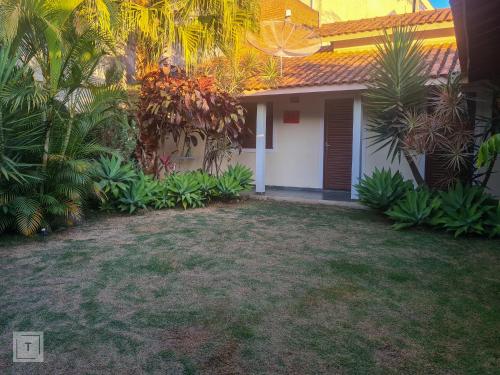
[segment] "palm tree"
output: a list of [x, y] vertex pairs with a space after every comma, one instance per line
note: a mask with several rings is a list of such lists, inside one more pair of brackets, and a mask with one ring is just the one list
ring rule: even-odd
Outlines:
[[0, 17], [6, 22], [0, 33], [0, 40], [13, 40], [24, 24], [35, 23], [48, 26], [46, 33], [53, 33], [52, 38], [60, 31], [60, 26], [66, 22], [70, 16], [77, 16], [76, 26], [85, 21], [114, 42], [125, 56], [125, 62], [130, 68], [129, 74], [134, 73], [136, 62], [136, 51], [140, 52], [142, 63], [146, 71], [150, 65], [156, 66], [161, 57], [175, 55], [182, 58], [188, 67], [196, 63], [208, 54], [229, 52], [238, 47], [242, 41], [246, 30], [255, 24], [258, 0], [119, 0], [0, 0]]
[[108, 34], [89, 24], [80, 15], [81, 8], [72, 7], [71, 2], [46, 2], [34, 0], [26, 0], [19, 2], [3, 2], [0, 7], [0, 13], [14, 12], [16, 19], [11, 26], [16, 32], [4, 31], [0, 57], [0, 76], [4, 77], [0, 101], [1, 133], [0, 141], [2, 160], [11, 161], [10, 167], [4, 168], [0, 182], [0, 232], [11, 226], [26, 235], [34, 234], [44, 223], [49, 224], [52, 218], [61, 216], [70, 221], [80, 218], [83, 200], [91, 186], [90, 173], [92, 158], [105, 151], [92, 136], [96, 128], [120, 111], [118, 105], [126, 97], [119, 87], [99, 76], [99, 71], [106, 67], [102, 64], [104, 56], [111, 56], [113, 47]]
[[135, 70], [135, 59], [136, 45], [141, 58], [142, 73], [157, 67], [158, 61], [164, 56], [182, 59], [187, 68], [195, 64], [208, 55], [222, 53], [227, 55], [239, 47], [243, 39], [245, 30], [254, 26], [258, 0], [179, 0], [175, 1], [169, 0], [154, 1], [142, 0], [121, 2], [120, 12], [122, 29], [122, 35], [127, 37], [129, 56], [129, 65]]
[[93, 159], [99, 154], [106, 151], [95, 138], [95, 130], [107, 122], [121, 120], [120, 105], [126, 96], [118, 83], [108, 80], [116, 75], [106, 74], [106, 58], [113, 58], [116, 54], [114, 47], [132, 35], [137, 38], [138, 43], [150, 43], [153, 57], [168, 49], [181, 52], [188, 64], [193, 64], [201, 57], [218, 49], [222, 51], [240, 40], [247, 16], [238, 9], [247, 9], [254, 0], [195, 0], [161, 1], [156, 3], [104, 0], [0, 0], [0, 16], [5, 23], [0, 30], [0, 176], [0, 232], [8, 228], [13, 228], [27, 235], [33, 234], [43, 225], [49, 225], [55, 217], [63, 217], [67, 222], [80, 218], [82, 205], [92, 186], [90, 175]]

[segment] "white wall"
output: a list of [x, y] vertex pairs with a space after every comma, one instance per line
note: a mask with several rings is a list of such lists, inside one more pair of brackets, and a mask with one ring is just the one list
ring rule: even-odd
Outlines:
[[[324, 103], [326, 99], [339, 97], [339, 94], [310, 94], [299, 96], [300, 103], [292, 103], [289, 95], [277, 96], [271, 99], [260, 99], [273, 102], [274, 119], [273, 150], [266, 150], [266, 185], [321, 189], [323, 185], [323, 145], [324, 129], [323, 125]], [[405, 178], [414, 181], [410, 168], [404, 159], [391, 161], [387, 159], [387, 148], [377, 151], [377, 146], [370, 147], [369, 132], [366, 125], [366, 114], [363, 118], [362, 138], [361, 175], [371, 175], [376, 167], [390, 169], [394, 171], [399, 170]], [[201, 168], [204, 145], [202, 141], [199, 146], [193, 149], [192, 159], [186, 159], [174, 160], [179, 170], [192, 170]], [[255, 150], [243, 150], [241, 154], [235, 153], [229, 163], [233, 164], [238, 162], [247, 165], [255, 172]], [[493, 194], [500, 196], [500, 159], [496, 166], [496, 173], [492, 176], [488, 187]], [[284, 110], [300, 110], [300, 124], [283, 124], [282, 118]], [[175, 148], [172, 142], [168, 142], [164, 152], [169, 152]], [[423, 157], [419, 164], [423, 177], [425, 174], [424, 161]]]
[[[266, 185], [309, 188], [322, 188], [323, 168], [323, 122], [324, 102], [326, 95], [304, 95], [299, 97], [299, 103], [292, 103], [289, 96], [281, 96], [270, 99], [260, 99], [264, 101], [273, 101], [274, 123], [273, 150], [266, 150]], [[176, 162], [180, 170], [191, 169], [196, 169], [201, 167], [203, 151], [203, 146], [198, 146], [193, 151], [194, 160], [177, 160]], [[237, 162], [247, 165], [255, 171], [255, 150], [248, 150], [244, 149], [240, 155], [235, 154], [230, 162], [232, 164]], [[284, 110], [300, 110], [300, 124], [283, 124], [283, 114]], [[164, 148], [169, 151], [174, 147], [170, 141], [170, 146]]]
[[[325, 100], [332, 98], [338, 98], [340, 94], [309, 94], [307, 95], [299, 95], [299, 103], [292, 103], [290, 95], [276, 96], [271, 99], [259, 99], [263, 101], [273, 101], [274, 123], [273, 150], [266, 150], [266, 186], [279, 186], [322, 189], [323, 185], [323, 165], [324, 125], [323, 121]], [[412, 174], [405, 160], [392, 163], [387, 160], [387, 154], [386, 150], [375, 151], [377, 147], [368, 147], [370, 142], [366, 139], [368, 135], [366, 127], [366, 116], [363, 116], [361, 174], [371, 175], [375, 167], [396, 170], [400, 170], [405, 178], [412, 179]], [[191, 159], [177, 159], [175, 162], [179, 170], [192, 170], [201, 168], [203, 155], [203, 143], [194, 148]], [[233, 164], [238, 162], [248, 166], [255, 172], [255, 150], [244, 149], [241, 154], [235, 153], [229, 163]], [[300, 110], [300, 124], [283, 124], [283, 114], [284, 110]], [[171, 141], [165, 148], [166, 153], [176, 148]], [[250, 100], [258, 101], [257, 97]]]
[[[400, 161], [397, 157], [392, 163], [388, 155], [389, 146], [379, 150], [380, 145], [371, 146], [372, 142], [370, 138], [373, 133], [370, 132], [367, 127], [367, 117], [365, 113], [363, 117], [362, 148], [362, 176], [366, 175], [370, 176], [376, 168], [380, 169], [384, 168], [394, 171], [400, 171], [404, 178], [411, 180], [416, 184], [409, 166], [403, 155]], [[422, 176], [425, 176], [424, 161], [423, 156], [419, 161], [419, 165]]]

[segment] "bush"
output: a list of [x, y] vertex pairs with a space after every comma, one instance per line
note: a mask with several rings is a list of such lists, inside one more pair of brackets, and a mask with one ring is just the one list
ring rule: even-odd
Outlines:
[[173, 174], [167, 179], [166, 184], [167, 194], [176, 205], [180, 204], [184, 209], [202, 207], [204, 206], [204, 200], [200, 189], [200, 185], [194, 174], [190, 173]]
[[206, 202], [212, 201], [210, 200], [217, 195], [216, 187], [217, 183], [217, 179], [213, 176], [212, 176], [205, 172], [200, 171], [193, 174], [197, 182], [198, 182], [200, 194], [203, 200]]
[[224, 174], [228, 176], [233, 177], [238, 183], [243, 190], [248, 190], [251, 188], [253, 181], [252, 176], [253, 178], [253, 173], [251, 169], [246, 166], [239, 164], [233, 166], [229, 166], [228, 170]]
[[158, 183], [148, 176], [147, 176], [142, 172], [140, 172], [136, 180], [135, 179], [121, 195], [118, 201], [118, 209], [132, 213], [140, 209], [144, 209], [154, 201], [154, 193], [157, 188]]
[[114, 155], [110, 157], [101, 156], [99, 160], [95, 163], [95, 167], [93, 173], [93, 177], [96, 181], [96, 188], [102, 200], [117, 199], [126, 191], [129, 190], [129, 185], [137, 178], [137, 174], [132, 164], [128, 163], [123, 163], [123, 158]]
[[119, 156], [102, 157], [96, 162], [93, 174], [95, 189], [101, 198], [101, 209], [114, 209], [131, 213], [149, 206], [159, 209], [181, 206], [185, 209], [202, 207], [213, 199], [218, 198], [225, 200], [237, 198], [242, 190], [249, 188], [252, 181], [252, 173], [250, 169], [241, 165], [231, 167], [219, 179], [202, 171], [177, 173], [170, 175], [162, 181], [157, 181], [146, 175], [141, 171], [137, 172], [134, 165], [130, 163], [126, 163]]
[[492, 239], [494, 237], [500, 236], [500, 200], [495, 207], [491, 209], [488, 213], [485, 221], [486, 231]]
[[156, 187], [153, 191], [152, 206], [156, 209], [160, 209], [171, 208], [175, 207], [176, 203], [173, 196], [169, 195], [169, 190], [168, 192], [166, 180], [158, 183]]
[[433, 197], [429, 191], [425, 189], [420, 189], [415, 191], [411, 190], [406, 192], [405, 196], [394, 204], [393, 207], [385, 212], [389, 217], [396, 222], [392, 227], [396, 229], [400, 229], [423, 224], [428, 223], [433, 212], [438, 209], [441, 203], [439, 197]]
[[397, 171], [394, 175], [390, 170], [380, 169], [376, 168], [371, 177], [365, 175], [358, 185], [355, 186], [358, 192], [360, 202], [369, 207], [383, 211], [391, 208], [394, 203], [404, 196], [406, 192], [413, 189], [413, 185], [411, 181], [403, 179], [403, 176]]
[[239, 194], [243, 189], [238, 180], [234, 177], [229, 174], [225, 173], [220, 177], [218, 178], [216, 186], [217, 191], [217, 195], [220, 199], [224, 200], [228, 200], [233, 199], [239, 197]]
[[442, 201], [440, 209], [432, 221], [434, 225], [442, 227], [447, 230], [454, 232], [455, 237], [465, 234], [479, 234], [481, 235], [486, 233], [486, 221], [493, 208], [491, 196], [485, 193], [483, 188], [477, 186], [465, 187], [459, 183], [449, 190], [444, 192], [440, 192], [440, 197]]

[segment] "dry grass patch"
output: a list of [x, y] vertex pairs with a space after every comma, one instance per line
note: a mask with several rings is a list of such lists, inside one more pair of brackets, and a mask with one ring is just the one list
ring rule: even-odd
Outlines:
[[[27, 373], [218, 374], [303, 374], [470, 373], [493, 374], [500, 365], [500, 349], [496, 332], [500, 331], [500, 263], [499, 242], [476, 239], [454, 239], [447, 235], [420, 230], [401, 232], [391, 230], [384, 219], [366, 211], [271, 202], [247, 202], [233, 205], [219, 205], [192, 211], [171, 210], [150, 212], [134, 216], [109, 215], [96, 217], [83, 225], [51, 236], [46, 240], [4, 237], [0, 243], [0, 373]], [[10, 341], [14, 330], [44, 330], [47, 361], [42, 365], [11, 364]]]

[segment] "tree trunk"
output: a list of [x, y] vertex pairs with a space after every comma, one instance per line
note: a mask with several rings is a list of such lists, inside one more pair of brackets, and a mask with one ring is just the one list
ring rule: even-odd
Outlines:
[[133, 33], [129, 35], [125, 49], [125, 54], [123, 57], [123, 61], [125, 65], [126, 73], [126, 79], [127, 83], [131, 84], [136, 83], [136, 67], [137, 45], [137, 40], [136, 35]]
[[42, 161], [42, 171], [45, 171], [47, 167], [48, 162], [48, 158], [50, 143], [52, 125], [51, 116], [51, 111], [49, 110], [50, 112], [44, 114], [45, 120], [44, 118], [45, 126], [45, 138], [43, 150]]
[[62, 152], [61, 150], [61, 155], [64, 157], [66, 153], [70, 138], [72, 132], [73, 124], [73, 116], [74, 115], [70, 114], [70, 118], [67, 130], [65, 136], [63, 147]]
[[[52, 126], [53, 122], [52, 117], [53, 109], [50, 105], [48, 109], [43, 115], [43, 121], [45, 124], [45, 138], [42, 157], [42, 163], [41, 167], [42, 169], [42, 173], [45, 173], [46, 169], [47, 169], [49, 152], [51, 137]], [[40, 193], [43, 194], [44, 192], [44, 182], [42, 182], [40, 188]]]
[[403, 153], [408, 164], [411, 170], [413, 176], [416, 182], [419, 186], [423, 186], [425, 183], [425, 181], [420, 172], [413, 158], [407, 151], [403, 151]]

